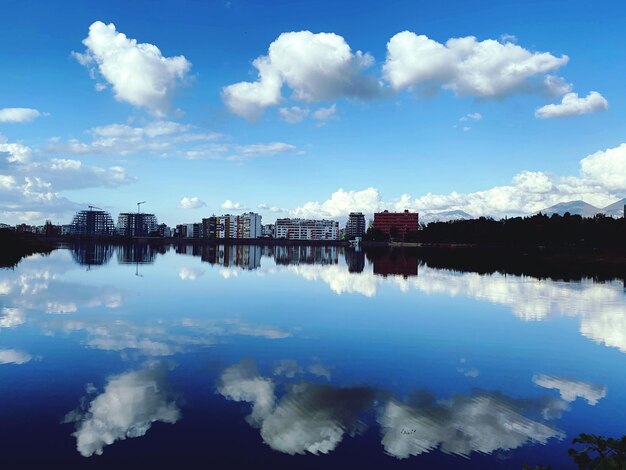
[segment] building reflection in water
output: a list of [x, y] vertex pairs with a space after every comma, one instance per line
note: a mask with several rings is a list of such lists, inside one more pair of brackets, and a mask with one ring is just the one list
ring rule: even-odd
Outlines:
[[192, 252], [193, 256], [200, 256], [202, 261], [210, 264], [228, 267], [237, 267], [248, 270], [254, 270], [260, 268], [261, 264], [261, 246], [235, 245], [202, 245], [193, 247]]
[[145, 243], [135, 243], [131, 244], [118, 246], [117, 256], [119, 264], [153, 264], [158, 253], [164, 254], [166, 252], [166, 248], [162, 246], [155, 246]]
[[384, 250], [376, 250], [368, 251], [367, 255], [369, 260], [373, 265], [373, 270], [374, 274], [386, 277], [392, 275], [400, 275], [405, 278], [417, 276], [418, 272], [419, 259], [417, 255], [407, 250], [386, 249]]
[[348, 267], [348, 271], [351, 273], [359, 273], [363, 272], [365, 265], [365, 255], [363, 251], [359, 249], [345, 249], [344, 254], [345, 260]]
[[83, 244], [76, 244], [72, 246], [72, 257], [76, 263], [82, 266], [86, 266], [89, 268], [92, 266], [99, 266], [107, 264], [110, 260], [113, 254], [114, 249], [113, 245], [97, 243], [87, 243]]
[[304, 264], [318, 264], [327, 265], [338, 264], [338, 248], [334, 246], [276, 246], [274, 249], [274, 258], [277, 265]]

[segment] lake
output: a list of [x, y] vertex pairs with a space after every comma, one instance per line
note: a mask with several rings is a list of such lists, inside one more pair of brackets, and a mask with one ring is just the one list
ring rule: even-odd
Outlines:
[[623, 279], [596, 282], [589, 278], [570, 282], [501, 273], [485, 274], [431, 268], [410, 251], [378, 251], [374, 254], [336, 247], [85, 245], [24, 258], [15, 269], [0, 269], [0, 446], [3, 464], [61, 464], [70, 468], [152, 465], [306, 468], [390, 467], [449, 468], [520, 468], [524, 463], [574, 469], [567, 452], [573, 438], [582, 432], [618, 437], [626, 433], [626, 297]]

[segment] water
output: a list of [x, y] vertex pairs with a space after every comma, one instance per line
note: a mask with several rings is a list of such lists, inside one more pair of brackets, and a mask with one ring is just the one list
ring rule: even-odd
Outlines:
[[565, 282], [500, 274], [487, 275], [432, 269], [405, 252], [378, 253], [373, 261], [362, 253], [331, 247], [120, 247], [91, 245], [25, 258], [15, 270], [0, 270], [0, 448], [3, 464], [59, 463], [78, 468], [144, 465], [318, 467], [521, 468], [523, 463], [573, 468], [566, 451], [580, 431], [618, 437], [626, 433], [626, 355], [626, 299], [622, 280]]

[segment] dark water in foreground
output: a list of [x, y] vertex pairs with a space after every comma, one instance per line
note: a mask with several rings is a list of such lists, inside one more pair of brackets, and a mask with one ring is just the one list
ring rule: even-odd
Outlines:
[[567, 454], [571, 439], [581, 432], [620, 436], [626, 433], [626, 297], [622, 280], [563, 282], [500, 274], [484, 275], [433, 269], [413, 258], [395, 253], [370, 260], [360, 252], [326, 247], [193, 247], [171, 248], [89, 246], [25, 258], [15, 270], [0, 270], [0, 454], [3, 469], [37, 463], [75, 468], [177, 465], [182, 468], [241, 466], [299, 468], [520, 468], [523, 463], [573, 468]]

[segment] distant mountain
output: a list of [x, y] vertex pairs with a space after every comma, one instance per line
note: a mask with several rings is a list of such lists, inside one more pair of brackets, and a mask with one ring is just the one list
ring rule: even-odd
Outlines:
[[444, 222], [456, 220], [468, 220], [473, 218], [473, 216], [461, 210], [449, 210], [451, 211], [432, 212], [423, 214], [420, 214], [420, 222], [426, 224], [433, 222]]
[[577, 201], [562, 202], [542, 210], [540, 212], [549, 216], [556, 213], [562, 216], [568, 211], [571, 215], [580, 215], [584, 217], [592, 217], [596, 214], [603, 211], [602, 210], [581, 200], [575, 200]]
[[624, 216], [624, 206], [626, 203], [626, 197], [613, 203], [599, 210], [606, 215], [613, 217], [619, 218]]

